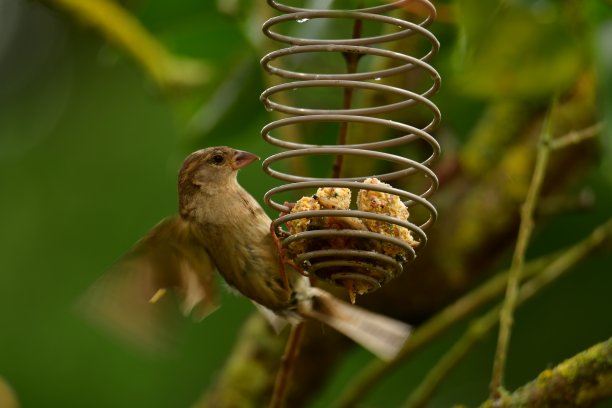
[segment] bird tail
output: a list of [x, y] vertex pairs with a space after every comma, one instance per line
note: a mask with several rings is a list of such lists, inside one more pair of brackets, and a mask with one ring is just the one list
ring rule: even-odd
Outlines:
[[383, 360], [392, 360], [400, 351], [411, 332], [410, 326], [404, 323], [382, 315], [371, 312], [357, 306], [351, 305], [336, 298], [330, 294], [318, 288], [313, 287], [308, 289], [309, 295], [304, 301], [299, 302], [298, 312], [303, 316], [315, 319], [331, 327], [347, 336]]

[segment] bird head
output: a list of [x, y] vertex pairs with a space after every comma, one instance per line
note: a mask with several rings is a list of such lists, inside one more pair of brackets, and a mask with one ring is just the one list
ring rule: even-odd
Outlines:
[[219, 147], [211, 147], [194, 152], [185, 159], [179, 174], [179, 187], [189, 185], [202, 186], [223, 185], [234, 180], [238, 171], [259, 158], [254, 154], [224, 146]]

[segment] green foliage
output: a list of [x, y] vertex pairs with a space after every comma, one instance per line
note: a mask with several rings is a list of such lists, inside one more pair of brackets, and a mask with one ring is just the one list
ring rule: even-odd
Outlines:
[[[172, 55], [192, 58], [212, 68], [208, 83], [176, 93], [163, 93], [126, 52], [117, 49], [89, 25], [83, 25], [64, 10], [47, 7], [50, 2], [3, 1], [0, 6], [0, 284], [0, 376], [12, 386], [23, 407], [188, 407], [219, 374], [241, 324], [253, 307], [244, 299], [224, 293], [221, 308], [199, 325], [186, 322], [184, 342], [174, 355], [152, 357], [124, 347], [80, 317], [74, 308], [77, 299], [95, 279], [155, 223], [176, 211], [176, 173], [183, 158], [193, 149], [224, 143], [265, 156], [276, 151], [260, 139], [259, 130], [271, 118], [258, 101], [266, 81], [257, 61], [269, 46], [256, 28], [269, 13], [264, 1], [140, 0], [121, 3]], [[444, 86], [436, 100], [445, 118], [439, 136], [449, 157], [478, 141], [500, 136], [491, 133], [482, 117], [497, 121], [543, 105], [553, 93], [568, 91], [582, 80], [590, 87], [593, 69], [597, 72], [597, 105], [606, 124], [601, 166], [586, 166], [588, 173], [576, 187], [569, 188], [563, 198], [574, 197], [585, 185], [597, 198], [594, 207], [586, 213], [571, 213], [542, 223], [532, 251], [540, 254], [569, 244], [609, 215], [612, 207], [612, 27], [609, 1], [491, 1], [459, 0], [434, 3], [458, 11], [450, 20], [433, 24], [432, 29], [442, 41], [442, 53], [432, 62], [442, 74]], [[592, 257], [579, 273], [570, 274], [519, 312], [510, 355], [509, 387], [515, 387], [538, 374], [548, 363], [558, 361], [610, 335], [609, 256]], [[485, 400], [493, 345], [493, 335], [452, 376], [431, 406], [449, 406], [462, 401], [473, 405]], [[373, 406], [393, 406], [404, 400], [408, 392], [459, 333], [453, 330], [388, 379], [366, 402]], [[339, 368], [315, 406], [325, 407], [368, 357], [358, 351]], [[479, 150], [465, 155], [466, 169], [474, 178], [492, 176], [485, 169], [496, 164], [503, 152]], [[259, 199], [276, 181], [255, 170], [241, 173], [240, 181]], [[471, 216], [462, 212], [440, 213], [440, 218], [452, 219]], [[502, 136], [511, 144], [510, 130], [524, 123], [516, 119]], [[474, 201], [486, 200], [496, 192], [479, 191]], [[492, 224], [499, 222], [485, 213], [473, 218]], [[508, 173], [498, 183], [515, 182]], [[350, 3], [371, 6], [374, 0]], [[346, 7], [348, 0], [334, 3]]]
[[566, 89], [586, 63], [584, 33], [584, 28], [580, 25], [581, 11], [575, 2], [555, 2], [551, 1], [527, 2], [483, 2], [475, 0], [458, 0], [460, 30], [459, 46], [456, 58], [459, 71], [454, 83], [467, 94], [487, 98], [517, 98], [531, 100], [545, 98], [558, 91]]

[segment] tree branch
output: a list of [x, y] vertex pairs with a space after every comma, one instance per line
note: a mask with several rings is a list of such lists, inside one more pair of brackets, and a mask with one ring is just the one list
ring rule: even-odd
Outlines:
[[299, 322], [291, 327], [291, 331], [284, 354], [281, 360], [281, 365], [278, 372], [272, 397], [270, 408], [281, 408], [285, 406], [285, 394], [290, 377], [296, 362], [296, 358], [299, 352], [300, 343], [304, 326], [304, 322]]
[[545, 370], [533, 381], [521, 387], [509, 395], [505, 395], [498, 401], [489, 400], [482, 404], [482, 408], [501, 407], [541, 407], [552, 406], [560, 408], [567, 407], [590, 407], [602, 400], [612, 397], [612, 337], [606, 341], [595, 345], [585, 351], [581, 352], [551, 369]]

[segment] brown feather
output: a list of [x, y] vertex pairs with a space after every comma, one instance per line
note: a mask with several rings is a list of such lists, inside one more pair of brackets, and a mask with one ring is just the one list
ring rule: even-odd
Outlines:
[[188, 223], [179, 217], [172, 217], [164, 220], [156, 226], [90, 288], [79, 303], [80, 309], [90, 318], [126, 340], [151, 350], [164, 350], [172, 343], [179, 320], [176, 310], [176, 301], [180, 302], [183, 313], [200, 320], [216, 309], [218, 304], [214, 283], [214, 275], [215, 269], [207, 253], [194, 237]]
[[410, 331], [407, 325], [347, 304], [316, 288], [311, 287], [307, 278], [292, 270], [287, 271], [289, 289], [285, 288], [281, 275], [279, 256], [270, 232], [270, 219], [252, 196], [237, 183], [236, 172], [258, 158], [252, 154], [222, 146], [203, 149], [193, 153], [185, 161], [178, 177], [179, 216], [162, 221], [90, 289], [80, 306], [88, 315], [127, 339], [152, 349], [163, 349], [172, 338], [173, 326], [178, 322], [176, 308], [168, 308], [174, 299], [180, 300], [183, 313], [201, 319], [217, 307], [212, 275], [216, 268], [230, 286], [257, 304], [279, 330], [281, 318], [295, 323], [302, 317], [314, 318], [344, 333], [382, 358], [390, 359], [398, 352]]

